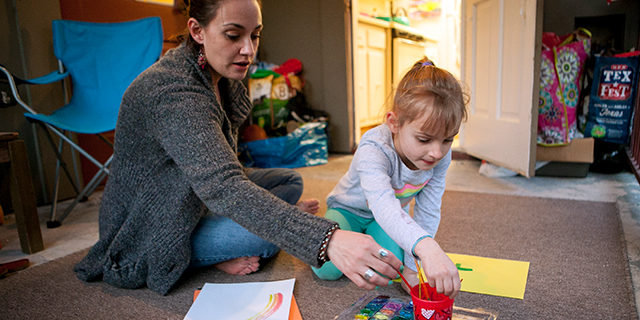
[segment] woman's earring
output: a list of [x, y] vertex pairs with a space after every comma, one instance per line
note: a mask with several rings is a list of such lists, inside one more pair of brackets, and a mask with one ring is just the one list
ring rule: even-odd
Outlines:
[[202, 51], [202, 49], [201, 47], [198, 54], [198, 58], [197, 62], [199, 66], [203, 69], [204, 69], [207, 63], [206, 62], [204, 55]]

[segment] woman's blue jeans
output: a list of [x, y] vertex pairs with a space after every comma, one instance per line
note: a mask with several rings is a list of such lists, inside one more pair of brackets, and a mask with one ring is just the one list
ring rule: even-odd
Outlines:
[[[190, 268], [194, 268], [212, 265], [222, 262], [241, 257], [257, 256], [263, 258], [269, 258], [275, 255], [280, 249], [271, 243], [253, 234], [229, 218], [210, 211], [200, 220], [193, 233], [191, 239], [192, 250]], [[290, 169], [254, 169], [247, 174], [250, 180], [279, 198], [293, 205], [297, 203], [302, 194], [303, 188], [303, 181], [299, 173]]]

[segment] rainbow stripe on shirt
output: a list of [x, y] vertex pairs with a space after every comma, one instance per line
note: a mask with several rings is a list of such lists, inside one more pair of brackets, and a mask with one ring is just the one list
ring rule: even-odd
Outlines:
[[425, 187], [429, 180], [426, 180], [423, 184], [419, 185], [405, 184], [404, 188], [398, 189], [394, 189], [396, 198], [400, 200], [402, 208], [403, 207], [408, 204], [416, 195], [418, 193]]

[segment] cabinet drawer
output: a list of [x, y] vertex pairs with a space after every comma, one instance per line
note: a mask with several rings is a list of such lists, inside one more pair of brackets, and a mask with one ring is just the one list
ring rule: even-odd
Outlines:
[[386, 49], [387, 44], [386, 41], [386, 33], [385, 29], [373, 27], [369, 27], [371, 28], [367, 28], [367, 43], [369, 47], [382, 49]]

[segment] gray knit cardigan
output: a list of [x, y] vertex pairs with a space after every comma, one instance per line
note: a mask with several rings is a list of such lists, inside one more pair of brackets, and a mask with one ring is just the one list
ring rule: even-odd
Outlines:
[[74, 271], [78, 278], [85, 281], [100, 280], [122, 288], [137, 288], [145, 285], [158, 293], [167, 294], [191, 262], [190, 236], [198, 222], [208, 209], [229, 217], [253, 233], [273, 243], [307, 264], [319, 267], [318, 255], [322, 241], [334, 222], [305, 213], [277, 198], [248, 180], [237, 158], [237, 130], [250, 113], [251, 105], [242, 82], [222, 79], [220, 85], [224, 108], [216, 101], [209, 74], [198, 67], [196, 54], [184, 45], [169, 51], [156, 63], [136, 78], [124, 94], [116, 128], [114, 157], [99, 212], [99, 239], [84, 259], [75, 266]]

